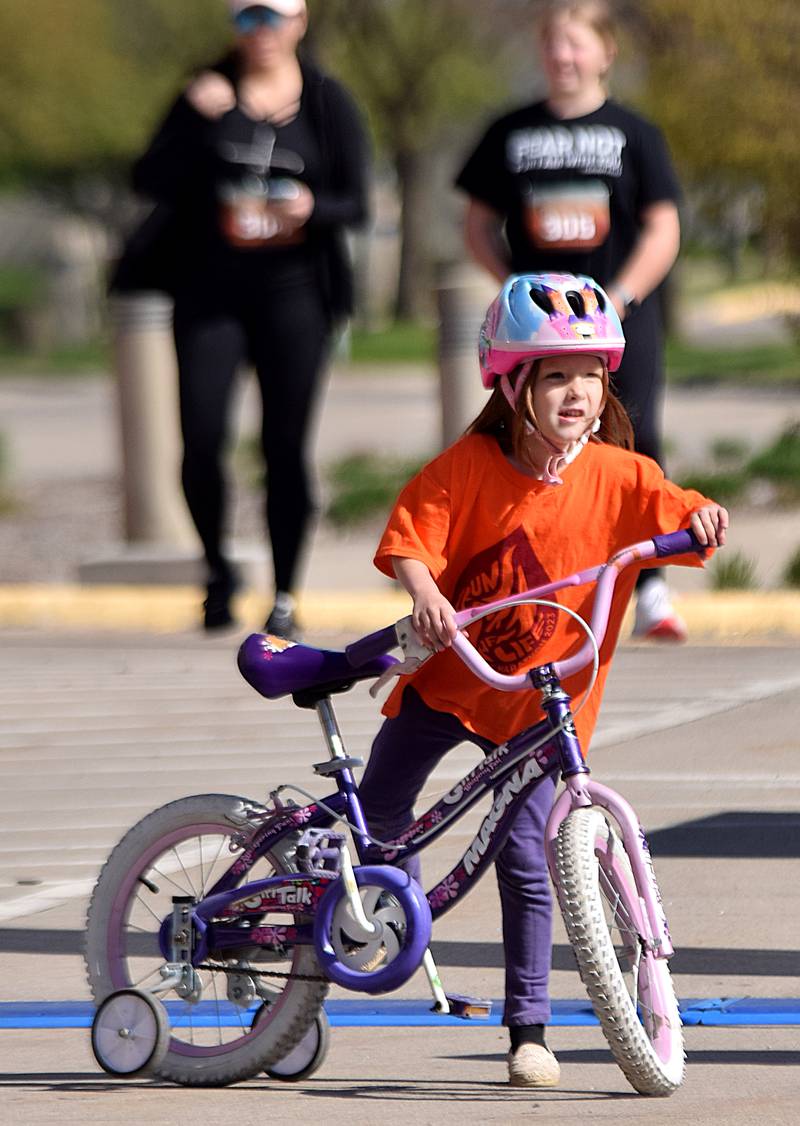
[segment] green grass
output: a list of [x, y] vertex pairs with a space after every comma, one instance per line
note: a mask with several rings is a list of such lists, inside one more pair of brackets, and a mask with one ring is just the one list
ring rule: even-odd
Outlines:
[[437, 345], [437, 331], [434, 326], [407, 322], [398, 322], [378, 331], [353, 330], [350, 337], [350, 360], [356, 364], [372, 364], [405, 362], [430, 363], [435, 360]]
[[4, 374], [69, 375], [99, 372], [105, 373], [110, 372], [112, 365], [110, 343], [103, 339], [96, 339], [86, 342], [59, 346], [42, 352], [34, 352], [10, 345], [0, 339], [0, 377]]
[[[800, 348], [788, 344], [736, 349], [694, 347], [670, 339], [666, 352], [667, 379], [674, 385], [710, 384], [719, 383], [795, 387], [800, 386]], [[437, 329], [429, 324], [397, 323], [378, 331], [353, 330], [349, 338], [349, 362], [356, 367], [369, 366], [377, 373], [382, 365], [414, 363], [433, 369], [437, 361]], [[97, 339], [84, 344], [64, 346], [39, 353], [33, 353], [0, 341], [0, 373], [44, 374], [71, 374], [92, 371], [110, 371], [112, 362], [109, 340]]]
[[41, 303], [46, 291], [46, 276], [43, 270], [37, 267], [11, 264], [1, 264], [0, 269], [0, 310], [16, 310], [32, 308]]
[[[782, 386], [800, 386], [800, 348], [791, 344], [779, 344], [739, 348], [700, 348], [670, 338], [666, 347], [667, 380], [675, 384], [743, 383]], [[414, 363], [435, 364], [437, 352], [437, 331], [435, 326], [402, 322], [389, 325], [378, 331], [353, 330], [350, 337], [350, 359], [353, 364]]]
[[800, 386], [800, 349], [794, 344], [775, 344], [737, 348], [697, 348], [671, 338], [666, 345], [666, 367], [668, 383], [676, 385], [726, 383], [745, 383], [749, 385]]
[[739, 551], [721, 556], [716, 559], [711, 570], [710, 579], [710, 585], [712, 590], [751, 590], [757, 586], [755, 563]]

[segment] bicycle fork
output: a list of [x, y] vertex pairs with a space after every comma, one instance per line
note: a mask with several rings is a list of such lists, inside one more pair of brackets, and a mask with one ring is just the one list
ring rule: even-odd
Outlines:
[[656, 958], [669, 959], [674, 953], [663, 906], [655, 879], [650, 851], [641, 825], [635, 812], [628, 802], [614, 790], [590, 778], [586, 772], [570, 776], [565, 779], [565, 789], [556, 801], [548, 819], [545, 834], [547, 860], [553, 882], [557, 886], [555, 859], [555, 843], [560, 825], [574, 809], [597, 806], [608, 811], [619, 825], [638, 890], [641, 910], [641, 940]]

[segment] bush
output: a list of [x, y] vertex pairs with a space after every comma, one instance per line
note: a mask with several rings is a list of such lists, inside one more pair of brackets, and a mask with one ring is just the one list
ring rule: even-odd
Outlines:
[[785, 585], [793, 588], [800, 588], [800, 548], [798, 548], [790, 559], [785, 569], [783, 577], [783, 581]]
[[6, 478], [8, 467], [7, 442], [4, 435], [0, 432], [0, 516], [8, 514], [16, 510], [16, 502], [12, 494], [7, 487]]
[[690, 473], [683, 477], [679, 483], [684, 488], [693, 489], [721, 504], [731, 504], [742, 497], [748, 484], [748, 476], [745, 470], [740, 469], [723, 472], [696, 472]]
[[790, 426], [770, 445], [748, 462], [748, 469], [753, 475], [762, 477], [777, 483], [789, 482], [800, 482], [800, 424], [795, 423]]
[[776, 487], [776, 499], [778, 503], [789, 505], [796, 504], [800, 499], [800, 424], [794, 423], [788, 427], [773, 443], [749, 461], [746, 468], [749, 475], [766, 480]]
[[331, 523], [340, 527], [355, 525], [378, 515], [387, 515], [398, 494], [407, 481], [420, 469], [423, 461], [381, 457], [377, 455], [364, 453], [351, 455], [336, 463], [328, 473], [333, 492], [326, 514]]
[[719, 437], [711, 443], [710, 449], [713, 460], [716, 465], [730, 467], [740, 467], [745, 461], [750, 447], [745, 441], [732, 437]]
[[715, 590], [728, 590], [733, 589], [746, 590], [753, 589], [758, 585], [756, 579], [756, 564], [741, 552], [725, 553], [717, 559], [711, 571], [711, 588]]

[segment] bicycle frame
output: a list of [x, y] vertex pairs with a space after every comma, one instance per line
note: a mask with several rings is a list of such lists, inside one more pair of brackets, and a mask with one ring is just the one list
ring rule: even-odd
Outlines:
[[[239, 881], [258, 859], [278, 850], [282, 840], [299, 831], [328, 830], [338, 819], [349, 823], [359, 864], [394, 864], [429, 847], [491, 789], [496, 796], [477, 833], [455, 866], [426, 895], [434, 921], [467, 894], [501, 850], [520, 807], [542, 781], [558, 772], [567, 786], [552, 808], [545, 833], [547, 862], [555, 877], [554, 848], [559, 826], [573, 809], [593, 805], [606, 809], [617, 822], [642, 893], [641, 912], [635, 923], [641, 942], [658, 958], [669, 958], [673, 951], [663, 909], [655, 884], [648, 845], [634, 810], [620, 795], [590, 778], [572, 722], [571, 703], [559, 681], [584, 667], [597, 649], [589, 641], [568, 659], [511, 677], [494, 672], [460, 633], [453, 644], [466, 664], [486, 682], [503, 690], [540, 689], [545, 719], [500, 745], [396, 839], [378, 844], [370, 839], [352, 770], [329, 696], [322, 694], [314, 702], [331, 758], [337, 777], [337, 792], [298, 808], [280, 805], [275, 794], [276, 811], [263, 817], [245, 849], [192, 913], [199, 939], [192, 961], [199, 964], [210, 948], [242, 945], [242, 928], [210, 920], [278, 911], [304, 917], [313, 916], [329, 884], [340, 876], [338, 868], [271, 877], [243, 885]], [[602, 642], [617, 574], [633, 561], [699, 549], [689, 532], [679, 532], [629, 547], [603, 565], [483, 607], [469, 609], [456, 616], [460, 628], [489, 612], [540, 597], [567, 586], [598, 581], [591, 627]], [[313, 924], [297, 923], [292, 926], [256, 926], [247, 931], [247, 943], [274, 948], [313, 941]], [[346, 651], [354, 667], [397, 644], [400, 623], [358, 641]], [[327, 848], [328, 859], [337, 849]]]

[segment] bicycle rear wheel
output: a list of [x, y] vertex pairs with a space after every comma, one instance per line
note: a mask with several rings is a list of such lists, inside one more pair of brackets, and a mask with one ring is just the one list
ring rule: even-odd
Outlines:
[[[213, 794], [180, 799], [154, 811], [132, 828], [114, 849], [100, 875], [92, 897], [87, 918], [86, 949], [87, 975], [94, 999], [99, 1004], [111, 993], [131, 987], [149, 992], [159, 985], [165, 960], [158, 943], [162, 922], [171, 916], [173, 896], [184, 895], [199, 901], [234, 862], [240, 846], [231, 847], [232, 837], [246, 825], [241, 811], [250, 804], [243, 798]], [[164, 994], [172, 1024], [168, 1052], [154, 1069], [156, 1075], [190, 1086], [223, 1085], [247, 1078], [280, 1062], [305, 1035], [319, 1011], [328, 988], [311, 945], [269, 952], [244, 942], [241, 949], [210, 952], [207, 961], [214, 968], [195, 971], [196, 990], [189, 999], [175, 1000]], [[294, 869], [290, 853], [262, 858], [243, 877], [247, 882]], [[258, 919], [262, 925], [287, 923], [284, 917]], [[275, 979], [262, 975], [257, 971], [276, 971]]]
[[573, 811], [560, 825], [556, 845], [559, 903], [582, 979], [614, 1058], [635, 1090], [646, 1095], [667, 1096], [683, 1082], [684, 1054], [679, 1012], [666, 959], [655, 958], [640, 939], [641, 903], [623, 840], [599, 809], [589, 808]]

